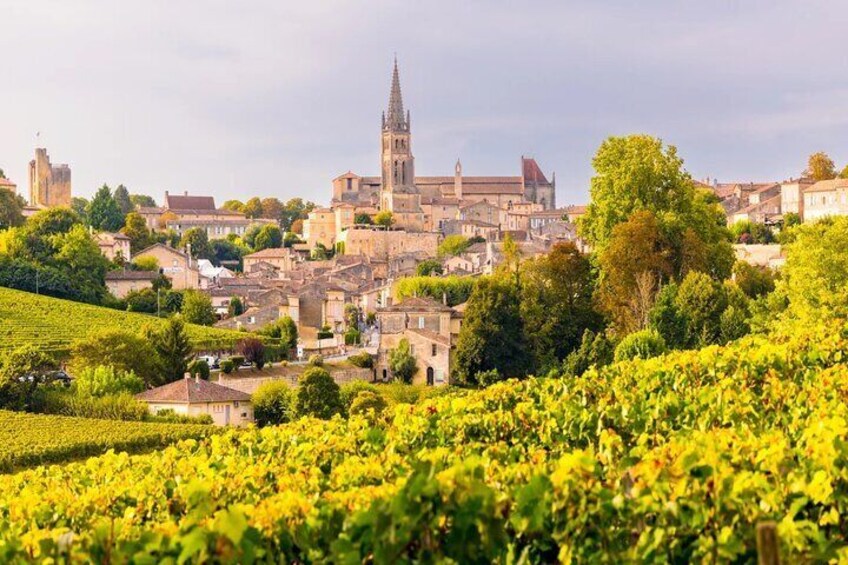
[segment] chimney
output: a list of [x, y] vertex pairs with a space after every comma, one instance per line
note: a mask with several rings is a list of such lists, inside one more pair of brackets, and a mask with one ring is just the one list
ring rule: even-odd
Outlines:
[[166, 197], [169, 196], [169, 191], [167, 190], [166, 189], [165, 194]]
[[187, 190], [185, 191], [184, 192], [184, 196], [188, 196], [188, 194]]

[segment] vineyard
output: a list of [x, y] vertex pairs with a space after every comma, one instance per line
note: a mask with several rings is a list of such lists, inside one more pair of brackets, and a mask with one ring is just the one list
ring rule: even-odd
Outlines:
[[810, 330], [810, 335], [781, 338], [748, 338], [725, 347], [675, 353], [658, 359], [622, 363], [572, 379], [537, 379], [499, 384], [481, 391], [453, 393], [397, 407], [391, 421], [371, 425], [368, 419], [303, 420], [281, 427], [228, 432], [199, 441], [189, 440], [149, 455], [108, 454], [90, 461], [0, 477], [0, 559], [4, 561], [62, 559], [101, 562], [215, 561], [228, 563], [293, 562], [391, 563], [410, 560], [464, 562], [756, 562], [755, 527], [764, 520], [776, 520], [785, 562], [848, 560], [848, 534], [841, 519], [848, 507], [848, 367], [848, 332], [841, 326]]
[[[85, 336], [93, 329], [115, 329], [138, 331], [147, 324], [158, 324], [159, 320], [148, 315], [126, 312], [38, 295], [0, 287], [0, 353], [5, 349], [13, 349], [24, 344], [34, 344], [44, 351], [65, 352], [73, 342]], [[187, 330], [195, 348], [199, 350], [229, 348], [243, 336], [231, 331], [192, 325], [187, 325]]]
[[0, 472], [9, 472], [17, 469], [50, 463], [56, 463], [105, 453], [108, 449], [135, 452], [162, 447], [182, 439], [203, 437], [216, 430], [210, 426], [132, 422], [112, 420], [101, 420], [21, 413], [0, 410]]

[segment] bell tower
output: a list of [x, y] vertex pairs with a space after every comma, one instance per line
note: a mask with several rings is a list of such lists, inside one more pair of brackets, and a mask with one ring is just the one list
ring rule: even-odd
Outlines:
[[[404, 112], [397, 61], [395, 57], [388, 111], [383, 113], [381, 130], [382, 146], [381, 152], [382, 188], [381, 208], [393, 211], [399, 202], [390, 195], [407, 194], [419, 194], [414, 182], [414, 159], [411, 149], [410, 115], [409, 111]], [[415, 204], [411, 202], [406, 204]]]

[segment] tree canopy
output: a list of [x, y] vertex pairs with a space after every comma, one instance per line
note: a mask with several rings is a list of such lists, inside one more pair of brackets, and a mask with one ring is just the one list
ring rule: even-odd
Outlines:
[[828, 180], [836, 178], [837, 174], [835, 165], [832, 159], [823, 150], [810, 155], [808, 159], [807, 166], [804, 175], [811, 178], [816, 181]]

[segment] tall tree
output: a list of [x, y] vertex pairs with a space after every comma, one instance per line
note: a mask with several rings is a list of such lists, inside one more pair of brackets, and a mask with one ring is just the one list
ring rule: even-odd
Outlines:
[[261, 217], [262, 213], [262, 205], [261, 200], [257, 197], [253, 197], [247, 201], [244, 205], [243, 212], [246, 217], [253, 219]]
[[201, 258], [208, 259], [211, 255], [208, 237], [206, 230], [198, 227], [188, 229], [184, 232], [179, 244], [180, 248], [188, 248], [190, 245], [190, 252], [192, 257], [200, 259]]
[[87, 212], [89, 206], [89, 202], [86, 198], [80, 197], [73, 197], [71, 201], [71, 209], [86, 223], [88, 223]]
[[479, 280], [468, 301], [463, 324], [459, 336], [456, 354], [456, 371], [459, 381], [469, 385], [479, 385], [479, 374], [495, 370], [500, 378], [524, 378], [533, 364], [520, 311], [520, 302], [518, 290], [512, 282], [500, 277], [490, 277]]
[[184, 295], [181, 313], [185, 322], [199, 325], [210, 326], [214, 324], [215, 320], [215, 315], [210, 296], [205, 293], [194, 290], [185, 290]]
[[110, 188], [104, 184], [97, 192], [87, 208], [87, 213], [89, 224], [96, 229], [111, 232], [117, 231], [123, 226], [124, 220], [124, 216], [112, 195]]
[[261, 209], [262, 207], [261, 217], [275, 220], [279, 222], [281, 218], [284, 207], [283, 203], [277, 198], [269, 197], [271, 198], [265, 198], [261, 200]]
[[244, 212], [244, 203], [238, 200], [228, 200], [223, 203], [222, 208], [223, 209], [238, 212]]
[[156, 207], [156, 203], [154, 199], [148, 195], [138, 194], [130, 194], [130, 201], [135, 209], [146, 207]]
[[130, 212], [125, 219], [125, 225], [120, 232], [130, 238], [131, 252], [135, 253], [151, 245], [153, 241], [151, 232], [142, 216], [136, 212]]
[[285, 231], [292, 231], [298, 233], [302, 233], [298, 230], [294, 229], [294, 222], [298, 220], [302, 220], [306, 218], [309, 213], [317, 206], [309, 201], [305, 202], [300, 198], [293, 198], [286, 202], [280, 217], [280, 227]]
[[389, 351], [388, 356], [388, 365], [394, 379], [404, 383], [411, 384], [414, 377], [418, 370], [417, 362], [415, 357], [412, 353], [409, 341], [405, 337], [398, 342], [398, 347]]
[[810, 155], [808, 159], [807, 169], [804, 171], [804, 175], [811, 178], [816, 181], [829, 180], [836, 177], [836, 170], [834, 162], [825, 152], [820, 151]]
[[254, 251], [260, 251], [264, 249], [283, 247], [283, 234], [278, 226], [269, 224], [262, 227], [257, 234], [254, 241]]
[[839, 178], [844, 179], [848, 179], [848, 165], [846, 165], [842, 170], [839, 175]]
[[25, 200], [19, 195], [9, 190], [0, 188], [0, 230], [23, 225], [25, 219], [23, 215], [23, 210], [26, 205]]
[[127, 188], [121, 184], [114, 191], [113, 197], [118, 207], [124, 215], [134, 210], [134, 206], [132, 202]]
[[188, 335], [183, 320], [178, 316], [171, 316], [158, 331], [154, 330], [148, 332], [148, 339], [153, 343], [165, 382], [172, 382], [183, 378], [187, 369], [187, 366], [192, 354], [192, 350]]

